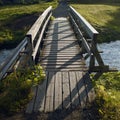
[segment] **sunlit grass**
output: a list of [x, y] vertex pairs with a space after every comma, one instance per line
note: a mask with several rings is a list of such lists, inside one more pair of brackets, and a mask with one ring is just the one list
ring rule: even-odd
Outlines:
[[[118, 34], [120, 34], [120, 4], [72, 4], [72, 5], [81, 15], [85, 17], [87, 21], [88, 21], [97, 29], [98, 29], [99, 32], [105, 32], [103, 33], [107, 32], [109, 36], [108, 39], [112, 39], [113, 37], [113, 40], [115, 36], [117, 37], [114, 39], [120, 39]], [[108, 36], [105, 33], [104, 37]], [[116, 33], [117, 33], [118, 36], [116, 36], [115, 32]], [[112, 34], [113, 31], [113, 36], [109, 34]], [[106, 39], [105, 41], [107, 41]]]
[[112, 73], [105, 73], [96, 81], [94, 81], [95, 85], [96, 95], [96, 101], [97, 105], [96, 110], [97, 108], [100, 116], [101, 116], [101, 120], [119, 120], [120, 118], [120, 72], [116, 72]]

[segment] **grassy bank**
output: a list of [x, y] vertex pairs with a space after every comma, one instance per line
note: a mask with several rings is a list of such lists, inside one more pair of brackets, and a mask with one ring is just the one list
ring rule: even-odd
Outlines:
[[85, 17], [87, 21], [88, 21], [97, 29], [100, 34], [98, 40], [98, 42], [107, 42], [111, 41], [118, 40], [120, 39], [120, 3], [112, 4], [114, 3], [105, 4], [99, 3], [101, 4], [72, 4], [72, 5], [79, 13]]
[[45, 9], [51, 5], [54, 7], [58, 4], [55, 2], [43, 2], [39, 4], [29, 5], [16, 5], [4, 6], [0, 6], [0, 49], [7, 48], [11, 48], [16, 46], [24, 37], [26, 33], [38, 17]]
[[[96, 92], [96, 98], [94, 106], [94, 108], [96, 108], [98, 114], [95, 114], [99, 116], [99, 119], [102, 120], [119, 120], [120, 118], [120, 72], [115, 72], [113, 73], [105, 73], [96, 81], [94, 81], [95, 88]], [[93, 116], [95, 116], [94, 114]]]
[[27, 68], [24, 70], [20, 71], [16, 71], [7, 76], [6, 78], [1, 81], [0, 82], [0, 118], [1, 120], [1, 116], [5, 115], [5, 116], [14, 114], [19, 112], [24, 111], [26, 110], [26, 106], [30, 101], [33, 96], [33, 94], [31, 90], [31, 88], [33, 88], [37, 85], [41, 83], [44, 79], [45, 78], [45, 74], [41, 66], [39, 65], [38, 65], [31, 68]]

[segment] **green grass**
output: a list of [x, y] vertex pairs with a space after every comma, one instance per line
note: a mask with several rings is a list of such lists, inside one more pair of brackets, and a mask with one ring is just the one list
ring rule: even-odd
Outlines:
[[102, 120], [119, 120], [120, 118], [120, 72], [116, 72], [112, 73], [105, 73], [96, 81], [94, 81], [96, 93], [96, 102], [95, 100], [96, 104], [96, 109], [98, 109], [98, 113], [101, 119]]
[[2, 114], [7, 115], [11, 115], [18, 112], [22, 111], [26, 109], [26, 106], [31, 99], [33, 95], [31, 91], [31, 87], [32, 88], [37, 85], [41, 83], [44, 79], [45, 78], [45, 74], [41, 66], [39, 65], [37, 65], [37, 66], [20, 71], [16, 71], [7, 76], [7, 77], [0, 82], [0, 115]]
[[54, 7], [57, 5], [57, 2], [43, 2], [39, 4], [29, 5], [16, 5], [4, 6], [0, 6], [0, 49], [5, 48], [15, 47], [24, 37], [26, 33], [37, 18], [45, 9], [51, 5]]
[[99, 37], [98, 42], [108, 42], [112, 40], [116, 40], [120, 39], [120, 3], [116, 4], [110, 3], [112, 4], [72, 4], [72, 5], [81, 15], [85, 17], [87, 21], [88, 21], [100, 32], [100, 36]]

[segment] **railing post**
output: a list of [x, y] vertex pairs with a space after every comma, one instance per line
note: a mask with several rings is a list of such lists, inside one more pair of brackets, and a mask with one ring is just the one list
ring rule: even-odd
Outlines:
[[90, 56], [89, 69], [89, 71], [90, 73], [93, 68], [94, 70], [95, 62], [95, 58], [93, 54]]
[[29, 54], [28, 52], [29, 56], [28, 65], [31, 66], [35, 65], [35, 62], [32, 57], [33, 50], [33, 46], [32, 41], [30, 37], [27, 37], [28, 44], [27, 48], [28, 46], [27, 50], [28, 48]]

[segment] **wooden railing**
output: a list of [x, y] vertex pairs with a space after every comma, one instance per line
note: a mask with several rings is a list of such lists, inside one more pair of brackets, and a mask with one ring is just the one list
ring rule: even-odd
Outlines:
[[[89, 72], [108, 72], [109, 70], [109, 66], [105, 65], [97, 48], [96, 41], [97, 43], [97, 37], [99, 33], [85, 20], [86, 19], [82, 17], [74, 8], [70, 6], [69, 9], [69, 18], [72, 26], [74, 30], [79, 41], [82, 48], [82, 52], [85, 53], [86, 53], [85, 59], [90, 58], [89, 65]], [[97, 66], [96, 64], [97, 62]]]
[[41, 41], [44, 35], [44, 33], [50, 20], [50, 18], [52, 14], [52, 8], [50, 5], [50, 7], [46, 9], [43, 13], [36, 21], [26, 35], [25, 39], [15, 48], [13, 52], [0, 66], [0, 80], [11, 71], [13, 71], [13, 69], [17, 69], [18, 68], [20, 69], [26, 66], [29, 66], [34, 64], [36, 59], [37, 53], [40, 52], [39, 47], [41, 43]]
[[50, 6], [49, 8], [44, 11], [44, 12], [38, 19], [32, 27], [28, 32], [27, 34], [27, 38], [29, 39], [32, 44], [32, 51], [33, 51], [32, 55], [32, 59], [34, 62], [37, 54], [37, 52], [40, 50], [38, 50], [42, 39], [44, 34], [44, 32], [46, 28], [52, 14], [52, 7]]

